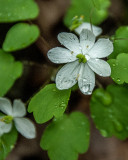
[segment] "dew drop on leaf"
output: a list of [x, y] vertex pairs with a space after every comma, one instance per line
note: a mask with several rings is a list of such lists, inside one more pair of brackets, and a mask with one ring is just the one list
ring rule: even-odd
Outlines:
[[105, 130], [100, 130], [101, 134], [105, 137], [109, 136], [108, 135], [107, 131]]
[[120, 79], [118, 77], [117, 82], [120, 82]]
[[115, 127], [115, 129], [119, 132], [123, 131], [124, 127], [123, 126], [118, 120], [114, 120], [113, 123]]

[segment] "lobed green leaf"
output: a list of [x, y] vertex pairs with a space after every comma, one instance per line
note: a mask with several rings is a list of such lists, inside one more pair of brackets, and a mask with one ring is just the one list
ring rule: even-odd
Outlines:
[[9, 153], [13, 149], [15, 144], [17, 140], [18, 134], [17, 130], [14, 128], [10, 131], [10, 132], [5, 134], [1, 137], [0, 138], [0, 160], [5, 160], [5, 159]]
[[[120, 139], [123, 140], [127, 138], [128, 136], [128, 99], [127, 97], [128, 93], [128, 89], [125, 88], [121, 86], [111, 85], [109, 85], [106, 90], [105, 90], [101, 88], [97, 89], [93, 92], [90, 104], [91, 110], [91, 116], [96, 126], [96, 127], [104, 137], [108, 137], [115, 136]], [[106, 97], [107, 95], [107, 99]]]
[[123, 53], [128, 53], [128, 26], [123, 26], [121, 27], [120, 27], [117, 29], [115, 34], [113, 38], [114, 38], [114, 44], [113, 42], [114, 46], [114, 50], [113, 52], [109, 57], [109, 59], [113, 59], [117, 57], [118, 54]]
[[114, 82], [116, 82], [118, 84], [128, 83], [128, 54], [126, 53], [122, 53], [118, 55], [116, 59], [112, 59], [108, 60], [109, 65], [110, 63], [111, 69], [111, 76]]
[[77, 160], [78, 156], [78, 153], [83, 153], [87, 151], [89, 145], [90, 133], [90, 127], [89, 122], [85, 115], [82, 113], [78, 112], [74, 112], [69, 115], [65, 115], [59, 119], [54, 119], [52, 123], [50, 123], [44, 132], [40, 143], [42, 149], [47, 150], [48, 150], [48, 154], [50, 158], [50, 160]]
[[33, 112], [34, 116], [35, 119], [37, 123], [44, 123], [51, 119], [55, 116], [55, 117], [59, 117], [62, 116], [67, 107], [71, 92], [71, 90], [59, 90], [57, 89], [55, 84], [51, 84], [47, 85], [36, 94], [31, 100], [28, 107], [28, 112]]
[[9, 52], [19, 50], [25, 48], [35, 42], [39, 36], [40, 33], [38, 27], [35, 25], [30, 25], [26, 23], [18, 23], [11, 27], [11, 28], [7, 33], [6, 37], [3, 43], [3, 50]]
[[37, 5], [34, 0], [0, 0], [0, 22], [14, 22], [24, 20], [33, 19], [37, 17], [39, 12], [38, 6]]
[[0, 96], [1, 96], [5, 95], [12, 86], [14, 84], [15, 80], [21, 76], [23, 68], [22, 65], [22, 63], [17, 61], [14, 61], [14, 59], [12, 55], [3, 51], [4, 50], [0, 50]]

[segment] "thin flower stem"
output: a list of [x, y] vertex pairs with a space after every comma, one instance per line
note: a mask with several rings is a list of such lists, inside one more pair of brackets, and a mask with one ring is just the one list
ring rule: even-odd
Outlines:
[[103, 85], [97, 80], [96, 79], [96, 84], [99, 88], [103, 88]]
[[[42, 42], [42, 44], [46, 46], [48, 50], [51, 49], [50, 45], [48, 43], [42, 35], [40, 35], [39, 38]], [[28, 20], [29, 24], [33, 24], [33, 23], [30, 19], [29, 22]]]

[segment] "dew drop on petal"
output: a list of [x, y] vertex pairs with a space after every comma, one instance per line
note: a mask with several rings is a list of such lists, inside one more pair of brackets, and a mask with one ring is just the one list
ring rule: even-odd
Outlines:
[[87, 62], [90, 58], [90, 56], [89, 55], [85, 55], [85, 57], [87, 60]]
[[82, 91], [85, 93], [89, 91], [89, 86], [87, 85], [82, 87]]
[[83, 79], [83, 82], [87, 82], [87, 79]]

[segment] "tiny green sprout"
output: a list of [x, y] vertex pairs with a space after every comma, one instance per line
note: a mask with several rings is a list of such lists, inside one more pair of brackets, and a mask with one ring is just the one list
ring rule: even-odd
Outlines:
[[73, 31], [74, 30], [81, 25], [84, 21], [84, 16], [82, 14], [79, 18], [78, 16], [73, 17], [71, 27], [70, 25], [70, 30]]
[[80, 54], [79, 54], [75, 57], [79, 59], [79, 63], [82, 63], [80, 62], [85, 63], [87, 62], [87, 61], [86, 57], [84, 56], [86, 55]]
[[8, 115], [9, 116], [5, 116], [0, 119], [0, 121], [4, 122], [8, 124], [12, 122], [13, 118], [12, 116]]

